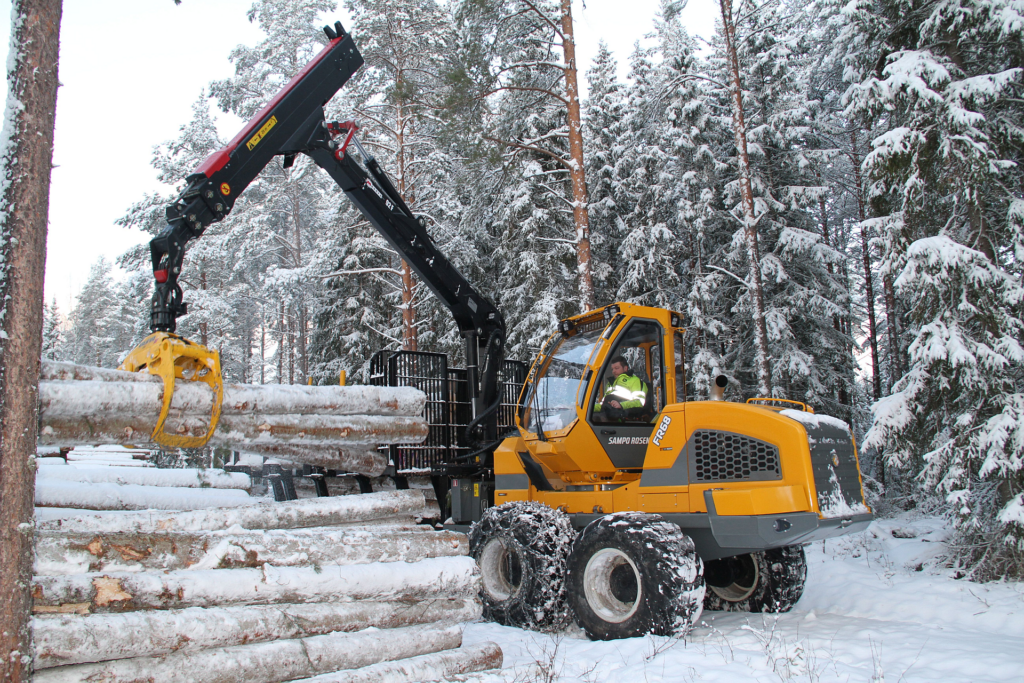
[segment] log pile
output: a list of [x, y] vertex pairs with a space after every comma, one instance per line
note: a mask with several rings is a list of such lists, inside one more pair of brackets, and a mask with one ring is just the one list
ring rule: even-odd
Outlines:
[[[379, 443], [418, 443], [427, 437], [428, 426], [422, 416], [425, 394], [410, 388], [225, 384], [220, 420], [208, 444], [273, 456], [291, 461], [376, 476], [387, 466], [386, 457], [376, 450]], [[39, 445], [65, 447], [95, 444], [149, 445], [162, 408], [164, 389], [161, 379], [146, 373], [132, 373], [57, 362], [43, 362], [39, 386], [40, 408]], [[212, 390], [205, 384], [178, 380], [163, 432], [184, 436], [201, 436], [208, 431], [214, 401]]]
[[422, 492], [409, 490], [186, 512], [128, 512], [115, 515], [86, 515], [40, 522], [37, 529], [33, 637], [37, 683], [84, 681], [276, 682], [311, 679], [317, 681], [431, 681], [502, 666], [501, 649], [492, 643], [461, 649], [461, 623], [479, 618], [478, 572], [464, 535], [413, 524], [426, 505]]

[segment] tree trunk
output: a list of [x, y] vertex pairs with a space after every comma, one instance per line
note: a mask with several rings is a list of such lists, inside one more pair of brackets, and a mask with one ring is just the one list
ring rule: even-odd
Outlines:
[[[199, 324], [200, 340], [201, 345], [206, 346], [208, 345], [208, 325], [205, 321]], [[200, 284], [200, 290], [205, 291], [207, 290], [207, 276], [202, 262], [200, 266], [199, 280]]]
[[578, 86], [578, 78], [571, 8], [571, 0], [561, 0], [562, 44], [565, 62], [564, 70], [568, 103], [568, 136], [570, 151], [570, 170], [573, 198], [573, 215], [576, 232], [576, 239], [581, 311], [591, 311], [595, 306], [591, 260], [589, 217], [589, 203], [584, 164], [581, 113]]
[[360, 495], [305, 499], [283, 502], [273, 502], [232, 509], [212, 509], [173, 513], [127, 513], [115, 516], [85, 515], [74, 518], [39, 522], [39, 529], [43, 531], [62, 531], [68, 533], [134, 533], [138, 534], [204, 532], [224, 530], [237, 526], [243, 529], [296, 529], [325, 526], [366, 525], [387, 521], [392, 524], [415, 523], [415, 518], [427, 505], [423, 490], [409, 489]]
[[[344, 670], [357, 669], [374, 664], [457, 648], [462, 644], [461, 626], [418, 625], [393, 629], [373, 630], [354, 633], [338, 633], [169, 655], [162, 657], [129, 659], [46, 669], [36, 675], [35, 683], [76, 683], [102, 680], [106, 683], [137, 683], [141, 681], [159, 681], [163, 683], [221, 683], [228, 680], [250, 683], [276, 683]], [[225, 678], [225, 662], [232, 662], [232, 678]]]
[[64, 532], [41, 532], [36, 544], [36, 576], [87, 572], [243, 568], [261, 567], [268, 563], [274, 566], [318, 566], [363, 564], [375, 562], [413, 562], [428, 558], [469, 554], [467, 536], [451, 531], [435, 531], [425, 526], [377, 530], [323, 527], [298, 530], [241, 530], [214, 533], [106, 534], [72, 534]]
[[881, 383], [876, 321], [874, 304], [873, 275], [871, 265], [869, 242], [866, 228], [863, 224], [867, 217], [863, 189], [863, 181], [861, 173], [856, 131], [851, 131], [852, 163], [854, 170], [858, 210], [859, 215], [862, 247], [862, 254], [865, 282], [866, 305], [869, 325], [868, 334], [872, 360], [872, 383], [873, 397], [877, 402], [881, 397]]
[[501, 648], [495, 643], [487, 642], [479, 644], [395, 661], [381, 663], [357, 670], [324, 675], [316, 678], [316, 683], [393, 683], [419, 681], [461, 680], [454, 677], [461, 674], [502, 668], [503, 654]]
[[733, 123], [740, 184], [744, 231], [749, 264], [748, 285], [754, 305], [753, 318], [755, 334], [756, 359], [759, 395], [770, 396], [772, 390], [768, 340], [759, 253], [757, 226], [749, 160], [737, 42], [736, 29], [734, 21], [732, 0], [720, 0], [720, 7], [723, 20], [723, 32], [730, 70], [733, 111]]
[[903, 374], [898, 335], [896, 306], [894, 290], [891, 275], [887, 272], [883, 277], [884, 296], [886, 309], [889, 345], [890, 365], [889, 391], [891, 391], [894, 385]]
[[61, 0], [15, 0], [12, 13], [12, 53], [8, 60], [8, 96], [3, 132], [11, 138], [0, 141], [3, 163], [4, 186], [0, 216], [0, 376], [0, 596], [0, 680], [13, 683], [30, 680], [32, 673], [30, 628], [34, 471], [37, 425], [37, 386], [42, 343], [43, 282], [58, 70], [59, 34], [62, 10]]
[[284, 363], [286, 344], [285, 305], [282, 300], [279, 304], [278, 337], [277, 362], [277, 384], [284, 384]]
[[354, 632], [369, 628], [390, 629], [436, 622], [456, 623], [478, 620], [482, 609], [476, 599], [442, 599], [414, 602], [388, 601], [362, 601], [347, 603], [222, 607], [199, 609], [157, 611], [121, 614], [34, 618], [33, 628], [38, 666], [46, 668], [93, 662], [194, 652], [214, 648], [285, 639], [301, 638], [335, 632]]
[[189, 607], [213, 607], [231, 604], [293, 604], [361, 600], [414, 600], [438, 597], [462, 598], [474, 596], [480, 588], [476, 561], [469, 557], [426, 558], [413, 563], [391, 562], [382, 567], [378, 564], [338, 566], [276, 567], [269, 565], [260, 568], [180, 570], [165, 572], [111, 572], [58, 576], [35, 576], [31, 582], [35, 611], [56, 611], [85, 606], [91, 614], [156, 609], [177, 609]]

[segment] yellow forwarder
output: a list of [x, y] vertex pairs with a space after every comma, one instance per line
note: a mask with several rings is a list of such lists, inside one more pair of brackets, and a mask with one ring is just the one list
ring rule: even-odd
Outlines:
[[[413, 214], [375, 159], [358, 144], [356, 123], [326, 121], [323, 107], [363, 64], [354, 40], [339, 23], [324, 29], [329, 43], [224, 148], [210, 155], [186, 180], [184, 192], [166, 208], [168, 226], [150, 242], [155, 285], [150, 311], [153, 334], [126, 362], [128, 369], [157, 371], [171, 388], [176, 377], [221, 386], [216, 353], [175, 336], [176, 318], [188, 312], [179, 281], [187, 244], [229, 214], [239, 195], [275, 157], [287, 167], [301, 154], [323, 169], [452, 314], [465, 344], [466, 369], [448, 369], [443, 355], [402, 352], [376, 358], [380, 382], [414, 384], [427, 391], [432, 434], [440, 439], [428, 463], [441, 507], [452, 526], [470, 530], [471, 550], [481, 566], [485, 614], [503, 624], [550, 629], [571, 613], [592, 638], [684, 632], [703, 608], [759, 611], [788, 610], [801, 594], [807, 570], [801, 543], [863, 529], [872, 518], [863, 498], [855, 446], [847, 425], [798, 403], [762, 400], [740, 404], [716, 400], [685, 402], [682, 316], [672, 311], [618, 303], [563, 321], [527, 374], [513, 421], [515, 437], [498, 438], [510, 363], [504, 360], [505, 324], [501, 313], [464, 278], [431, 239], [426, 218]], [[219, 407], [214, 405], [209, 433], [186, 445], [201, 446], [213, 432]], [[152, 438], [180, 446], [159, 425]], [[721, 399], [727, 380], [720, 376], [714, 398]], [[399, 361], [410, 369], [399, 382]], [[170, 407], [168, 394], [160, 423]]]

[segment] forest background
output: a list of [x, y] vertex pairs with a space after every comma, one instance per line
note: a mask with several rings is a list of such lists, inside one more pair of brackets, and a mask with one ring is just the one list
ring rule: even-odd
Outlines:
[[[877, 510], [935, 505], [956, 520], [951, 560], [976, 579], [1024, 574], [1024, 172], [1024, 39], [1024, 3], [1020, 0], [721, 0], [717, 32], [706, 44], [689, 35], [679, 20], [680, 2], [663, 1], [649, 41], [635, 47], [624, 83], [608, 48], [577, 70], [590, 89], [577, 114], [573, 61], [566, 58], [568, 4], [545, 0], [345, 1], [366, 66], [328, 105], [328, 117], [360, 120], [362, 143], [382, 164], [447, 256], [505, 313], [510, 357], [529, 361], [562, 318], [617, 300], [669, 308], [685, 314], [690, 399], [705, 398], [716, 374], [729, 375], [731, 398], [766, 395], [804, 402], [855, 425], [866, 483]], [[382, 348], [444, 352], [458, 365], [462, 348], [450, 316], [325, 175], [303, 158], [288, 170], [272, 163], [253, 183], [229, 216], [189, 247], [183, 280], [190, 313], [179, 321], [180, 333], [220, 351], [226, 377], [238, 382], [334, 383], [343, 369], [351, 381], [365, 381], [370, 356]], [[234, 76], [211, 82], [177, 137], [156, 148], [153, 162], [161, 180], [173, 188], [222, 144], [210, 106], [247, 120], [326, 43], [318, 18], [336, 8], [332, 0], [256, 0], [249, 14], [264, 38], [231, 52]], [[111, 367], [147, 333], [152, 277], [148, 251], [142, 245], [118, 259], [128, 278], [117, 280], [106, 261], [97, 262], [69, 317], [46, 307], [44, 357]], [[156, 234], [170, 194], [141, 196], [127, 209], [120, 225]]]

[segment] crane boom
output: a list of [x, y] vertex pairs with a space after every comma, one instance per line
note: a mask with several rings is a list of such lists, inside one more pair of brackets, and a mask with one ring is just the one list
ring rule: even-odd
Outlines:
[[151, 328], [154, 332], [175, 332], [177, 317], [188, 312], [178, 280], [187, 243], [201, 236], [210, 224], [225, 219], [237, 199], [272, 159], [283, 155], [285, 168], [292, 164], [297, 154], [305, 154], [330, 175], [348, 198], [450, 311], [465, 342], [467, 370], [474, 417], [467, 436], [478, 445], [496, 439], [496, 412], [500, 396], [498, 374], [504, 359], [505, 323], [498, 309], [469, 283], [429, 237], [425, 219], [415, 216], [375, 159], [361, 150], [362, 165], [352, 157], [350, 144], [358, 127], [352, 122], [340, 123], [326, 121], [324, 106], [364, 63], [351, 35], [339, 23], [324, 29], [330, 42], [222, 149], [210, 155], [186, 180], [186, 189], [166, 210], [168, 226], [149, 243], [156, 286], [152, 299]]

